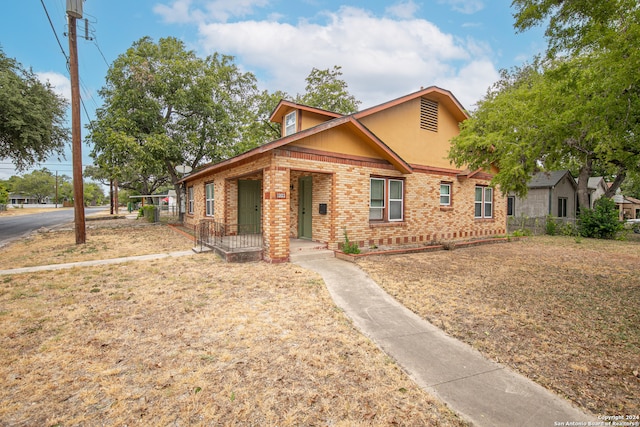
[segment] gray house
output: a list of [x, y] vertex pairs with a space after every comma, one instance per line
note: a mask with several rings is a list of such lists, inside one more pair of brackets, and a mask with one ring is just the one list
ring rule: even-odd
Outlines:
[[531, 179], [528, 185], [528, 193], [526, 198], [520, 198], [510, 193], [507, 198], [507, 215], [513, 217], [540, 218], [544, 218], [550, 215], [557, 218], [576, 219], [577, 196], [577, 184], [568, 169], [559, 171], [543, 172], [536, 173]]
[[[589, 177], [587, 187], [589, 195], [589, 206], [592, 210], [594, 207], [595, 201], [605, 194], [607, 190], [607, 184], [603, 176], [598, 177]], [[579, 182], [578, 178], [575, 179], [577, 184]]]

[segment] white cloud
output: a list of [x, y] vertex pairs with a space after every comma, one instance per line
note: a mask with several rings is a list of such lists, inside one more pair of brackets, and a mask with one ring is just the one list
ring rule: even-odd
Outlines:
[[419, 8], [420, 7], [411, 0], [408, 1], [397, 3], [393, 5], [386, 8], [385, 12], [390, 15], [402, 19], [409, 19], [414, 17]]
[[49, 83], [52, 87], [55, 93], [60, 95], [69, 101], [71, 100], [71, 84], [69, 79], [67, 76], [54, 72], [36, 72], [37, 78], [43, 83]]
[[484, 8], [484, 4], [482, 0], [439, 0], [439, 4], [449, 4], [453, 10], [461, 13], [468, 14], [472, 14], [478, 12]]
[[304, 91], [305, 79], [313, 67], [324, 69], [337, 65], [342, 67], [343, 79], [348, 83], [350, 92], [363, 102], [363, 108], [436, 84], [452, 91], [465, 107], [470, 108], [496, 78], [497, 72], [487, 57], [491, 52], [487, 46], [472, 40], [461, 40], [443, 32], [431, 22], [415, 18], [398, 20], [387, 17], [377, 17], [363, 9], [343, 7], [336, 12], [327, 12], [323, 23], [312, 23], [305, 20], [292, 24], [270, 21], [254, 21], [201, 23], [199, 28], [203, 53], [219, 52], [236, 56], [243, 69], [250, 70], [258, 76], [262, 85], [270, 91], [283, 90], [293, 95]]
[[227, 22], [230, 18], [243, 17], [253, 14], [257, 8], [264, 8], [269, 4], [269, 0], [222, 0], [196, 1], [197, 5], [194, 5], [194, 0], [174, 0], [171, 5], [157, 4], [153, 7], [154, 12], [162, 16], [166, 23], [186, 23], [203, 22], [211, 20], [217, 22]]

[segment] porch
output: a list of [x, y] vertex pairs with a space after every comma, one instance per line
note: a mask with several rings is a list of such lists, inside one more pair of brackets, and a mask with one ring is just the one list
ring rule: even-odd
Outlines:
[[[262, 260], [264, 248], [262, 234], [256, 226], [250, 225], [226, 224], [220, 223], [212, 219], [202, 219], [196, 228], [196, 246], [194, 250], [198, 252], [214, 251], [227, 262], [250, 262]], [[307, 239], [289, 238], [289, 245], [290, 259], [301, 259], [320, 256], [327, 257], [334, 257], [334, 252], [328, 249], [326, 243], [316, 242]]]

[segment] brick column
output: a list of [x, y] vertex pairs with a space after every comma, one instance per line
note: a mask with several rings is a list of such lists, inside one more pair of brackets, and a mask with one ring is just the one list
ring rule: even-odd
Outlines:
[[276, 163], [276, 159], [275, 155], [271, 160], [271, 165], [263, 170], [263, 188], [264, 194], [263, 219], [264, 259], [269, 262], [287, 262], [289, 258], [290, 205], [290, 168], [278, 167]]

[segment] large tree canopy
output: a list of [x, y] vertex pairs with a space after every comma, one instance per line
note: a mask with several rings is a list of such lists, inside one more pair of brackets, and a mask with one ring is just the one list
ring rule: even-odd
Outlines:
[[458, 164], [467, 164], [471, 167], [488, 167], [491, 163], [501, 168], [494, 180], [504, 192], [513, 191], [521, 195], [526, 194], [528, 178], [539, 168], [570, 168], [580, 176], [578, 192], [580, 207], [587, 207], [587, 178], [595, 173], [616, 177], [608, 195], [616, 191], [628, 172], [635, 173], [640, 169], [640, 107], [638, 67], [639, 56], [637, 48], [640, 33], [639, 6], [626, 0], [595, 2], [580, 0], [515, 0], [517, 29], [524, 30], [548, 20], [549, 53], [546, 59], [537, 59], [531, 64], [509, 71], [503, 71], [500, 79], [480, 102], [478, 108], [462, 126], [460, 135], [454, 139], [450, 157]]
[[345, 114], [350, 114], [356, 112], [360, 103], [355, 97], [348, 92], [347, 87], [347, 83], [341, 79], [342, 74], [340, 66], [335, 66], [331, 69], [320, 70], [314, 67], [306, 79], [307, 84], [303, 95], [298, 95], [296, 102], [334, 112]]
[[100, 91], [106, 105], [97, 111], [97, 119], [91, 122], [89, 138], [94, 144], [92, 155], [103, 172], [132, 189], [148, 194], [168, 182], [176, 184], [179, 179], [175, 167], [184, 163], [194, 168], [206, 163], [218, 161], [238, 153], [244, 132], [250, 129], [256, 116], [254, 103], [257, 90], [253, 74], [240, 72], [231, 57], [215, 54], [203, 59], [197, 57], [193, 51], [186, 50], [182, 42], [174, 38], [164, 38], [155, 43], [146, 36], [138, 41], [124, 54], [119, 56], [108, 71], [105, 87]]
[[69, 140], [69, 130], [64, 126], [67, 102], [54, 92], [50, 86], [39, 81], [32, 71], [24, 69], [20, 64], [13, 59], [7, 57], [0, 48], [0, 159], [9, 159], [15, 163], [17, 170], [22, 170], [34, 164], [44, 161], [52, 155], [63, 156], [64, 143]]

